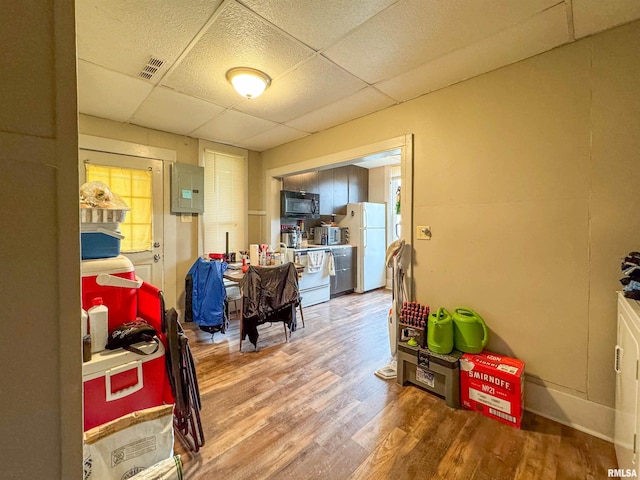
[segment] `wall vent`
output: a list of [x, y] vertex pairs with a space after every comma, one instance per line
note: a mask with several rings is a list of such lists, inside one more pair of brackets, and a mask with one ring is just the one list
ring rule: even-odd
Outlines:
[[139, 77], [149, 80], [161, 69], [165, 62], [162, 60], [155, 57], [151, 56], [145, 65], [139, 73]]

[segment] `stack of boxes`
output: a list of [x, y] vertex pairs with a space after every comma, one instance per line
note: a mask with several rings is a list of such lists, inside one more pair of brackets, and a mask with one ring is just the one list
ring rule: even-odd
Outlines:
[[[159, 290], [136, 277], [133, 265], [129, 259], [120, 253], [120, 241], [122, 237], [117, 230], [123, 220], [127, 210], [83, 207], [81, 211], [82, 289], [82, 310], [89, 310], [95, 298], [101, 298], [108, 311], [108, 333], [123, 323], [132, 321], [139, 317], [138, 289], [152, 290], [155, 294], [144, 298], [155, 298], [156, 306], [151, 306], [151, 311], [158, 310], [157, 318], [144, 318], [157, 332], [162, 341], [157, 351], [153, 352], [156, 343], [135, 345], [149, 355], [142, 355], [122, 349], [106, 350], [102, 344], [83, 364], [84, 431], [136, 411], [172, 402], [165, 364], [164, 336], [161, 332], [162, 304]], [[144, 311], [150, 311], [148, 304]]]

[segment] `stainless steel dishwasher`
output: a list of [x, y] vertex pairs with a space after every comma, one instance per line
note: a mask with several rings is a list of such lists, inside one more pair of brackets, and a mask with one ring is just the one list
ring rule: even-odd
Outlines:
[[335, 275], [330, 277], [330, 296], [333, 297], [344, 294], [353, 292], [355, 287], [356, 279], [356, 273], [354, 261], [355, 259], [355, 247], [346, 246], [344, 247], [335, 247], [331, 248], [334, 260]]

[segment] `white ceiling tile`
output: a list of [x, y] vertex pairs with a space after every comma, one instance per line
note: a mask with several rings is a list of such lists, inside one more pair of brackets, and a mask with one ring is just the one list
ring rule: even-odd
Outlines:
[[226, 106], [232, 106], [242, 100], [225, 78], [225, 74], [230, 68], [243, 66], [259, 69], [274, 78], [313, 54], [312, 50], [287, 36], [243, 7], [235, 3], [228, 3], [218, 17], [199, 41], [185, 57], [180, 64], [162, 83], [176, 90]]
[[222, 0], [78, 0], [76, 4], [78, 58], [136, 77], [151, 55], [166, 62], [156, 79], [173, 63], [218, 7]]
[[242, 141], [239, 146], [252, 150], [260, 152], [265, 150], [309, 135], [308, 133], [301, 131], [283, 125], [279, 125], [274, 128], [265, 132]]
[[272, 23], [313, 48], [319, 50], [330, 45], [348, 32], [398, 0], [334, 0], [330, 1], [306, 0], [239, 0], [245, 5]]
[[572, 2], [575, 37], [580, 38], [640, 18], [640, 2], [637, 0], [573, 0]]
[[262, 96], [254, 100], [246, 100], [235, 107], [241, 111], [282, 123], [324, 106], [347, 96], [365, 87], [365, 83], [320, 56], [316, 56], [272, 83]]
[[122, 122], [127, 121], [153, 89], [152, 85], [142, 80], [124, 75], [83, 61], [78, 61], [78, 104], [80, 113], [96, 116]]
[[254, 136], [266, 131], [274, 128], [276, 124], [272, 122], [236, 111], [232, 110], [227, 110], [220, 115], [215, 117], [201, 127], [191, 133], [191, 135], [197, 137], [219, 142], [236, 144], [240, 141]]
[[297, 129], [312, 132], [320, 131], [345, 122], [388, 107], [396, 103], [395, 100], [381, 93], [373, 87], [368, 87], [359, 91], [354, 94], [331, 104], [289, 121], [286, 124]]
[[224, 111], [223, 107], [161, 87], [156, 87], [134, 114], [130, 121], [135, 124], [164, 131], [172, 132], [184, 135], [199, 127], [212, 118]]
[[512, 26], [549, 7], [560, 2], [559, 0], [529, 0], [525, 1], [501, 0], [484, 1], [450, 0], [445, 1], [401, 0], [365, 23], [345, 38], [324, 52], [325, 56], [369, 83], [374, 83], [404, 72]]
[[525, 23], [515, 26], [467, 47], [444, 56], [406, 73], [376, 84], [377, 88], [394, 98], [403, 101], [518, 61], [548, 50], [570, 41], [565, 7], [561, 4], [538, 14]]

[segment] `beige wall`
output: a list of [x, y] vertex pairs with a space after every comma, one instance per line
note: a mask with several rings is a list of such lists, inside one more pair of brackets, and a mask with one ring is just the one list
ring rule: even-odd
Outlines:
[[586, 39], [283, 146], [262, 153], [265, 170], [413, 132], [414, 136], [414, 224], [432, 226], [433, 239], [415, 242], [414, 273], [417, 300], [438, 307], [467, 306], [478, 310], [493, 331], [488, 349], [517, 356], [527, 362], [527, 375], [562, 391], [609, 406], [613, 404], [614, 384], [612, 361], [616, 332], [616, 297], [621, 256], [638, 247], [640, 225], [638, 188], [640, 174], [634, 166], [638, 154], [640, 123], [640, 59], [636, 47], [640, 42], [639, 22]]
[[0, 262], [4, 268], [0, 283], [2, 330], [0, 336], [0, 405], [0, 451], [2, 478], [80, 479], [82, 475], [81, 344], [79, 317], [80, 295], [80, 271], [75, 57], [74, 1], [3, 1], [3, 24], [0, 30], [0, 66], [0, 161], [2, 165], [0, 207]]
[[[199, 161], [199, 139], [164, 132], [86, 115], [79, 115], [79, 133], [172, 150], [176, 151], [176, 162], [197, 165]], [[175, 306], [180, 311], [184, 311], [184, 292], [185, 276], [199, 254], [198, 249], [198, 216], [194, 214], [192, 223], [183, 223], [179, 216], [166, 212], [165, 221], [176, 233], [175, 266], [165, 262], [165, 290], [173, 289], [173, 295], [166, 294], [168, 298], [175, 298], [175, 305], [169, 303], [167, 307]], [[264, 209], [264, 181], [249, 189], [248, 196], [249, 210], [260, 211]], [[258, 243], [251, 238], [260, 238], [264, 227], [264, 215], [249, 215], [249, 243]], [[258, 172], [263, 171], [260, 153], [249, 151], [248, 158], [250, 179]], [[215, 148], [217, 144], [213, 142], [206, 142], [207, 148]], [[235, 148], [220, 145], [223, 151]], [[264, 179], [264, 172], [260, 176]], [[166, 197], [170, 192], [165, 192]]]

